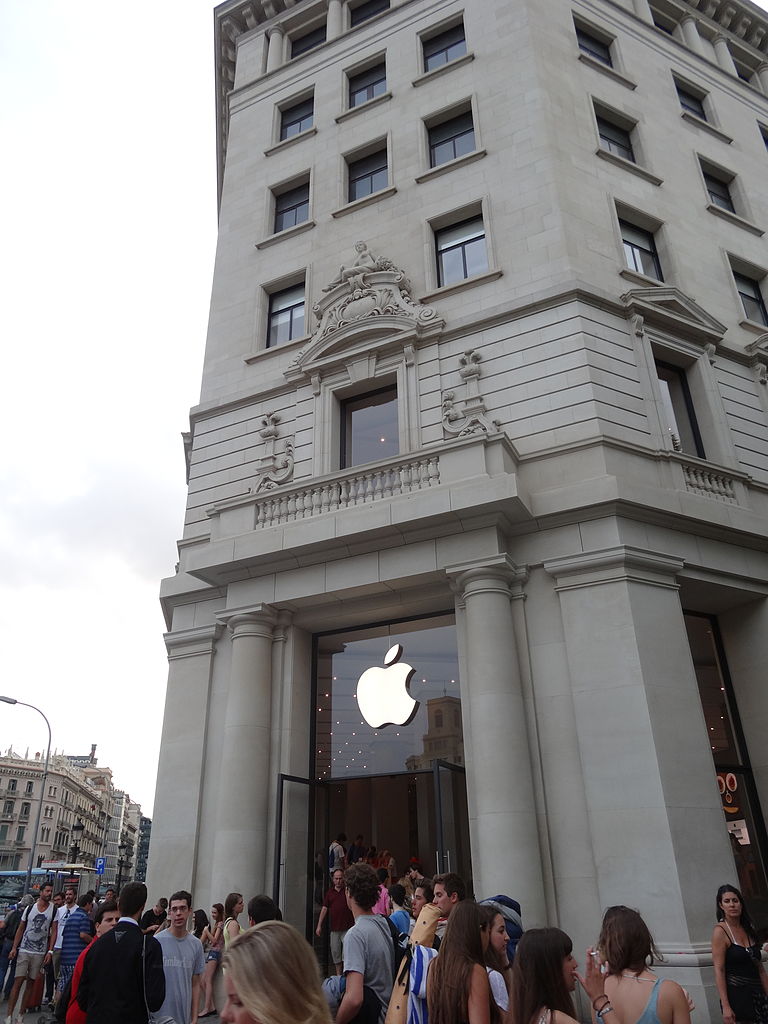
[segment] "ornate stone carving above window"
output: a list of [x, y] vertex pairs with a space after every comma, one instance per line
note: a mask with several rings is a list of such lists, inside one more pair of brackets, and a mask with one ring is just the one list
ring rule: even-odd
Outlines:
[[256, 493], [266, 490], [270, 490], [292, 480], [294, 467], [294, 447], [293, 438], [285, 438], [282, 452], [276, 452], [276, 444], [280, 431], [279, 425], [281, 417], [276, 413], [267, 411], [262, 418], [262, 426], [258, 433], [265, 443], [265, 449], [259, 465], [257, 482], [253, 489]]
[[479, 385], [481, 354], [475, 350], [467, 350], [459, 359], [460, 366], [459, 375], [466, 385], [466, 395], [458, 408], [456, 404], [455, 392], [451, 390], [443, 393], [442, 406], [442, 415], [443, 429], [447, 435], [461, 437], [479, 433], [492, 434], [500, 428], [500, 421], [487, 418], [484, 401], [480, 393]]
[[348, 264], [342, 264], [337, 275], [323, 290], [323, 296], [313, 307], [316, 325], [310, 342], [287, 367], [285, 375], [290, 381], [312, 375], [311, 370], [341, 362], [351, 353], [374, 350], [395, 343], [397, 348], [440, 332], [444, 324], [433, 307], [414, 300], [406, 273], [387, 257], [371, 253], [365, 241], [358, 241], [355, 246], [355, 258]]

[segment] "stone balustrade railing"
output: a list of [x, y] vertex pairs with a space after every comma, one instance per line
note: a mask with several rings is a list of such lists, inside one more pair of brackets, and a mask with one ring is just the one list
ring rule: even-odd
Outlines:
[[683, 464], [683, 471], [686, 487], [691, 492], [733, 504], [738, 503], [734, 481], [730, 476], [717, 471], [707, 469], [697, 465]]
[[395, 463], [366, 469], [355, 469], [337, 477], [301, 486], [281, 488], [279, 492], [268, 492], [257, 500], [255, 510], [255, 528], [266, 527], [291, 522], [344, 508], [363, 505], [380, 499], [427, 489], [440, 483], [439, 456], [421, 454]]

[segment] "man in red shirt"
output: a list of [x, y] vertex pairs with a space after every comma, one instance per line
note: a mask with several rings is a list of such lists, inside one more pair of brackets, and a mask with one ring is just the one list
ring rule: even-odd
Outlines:
[[[66, 1013], [66, 1024], [86, 1024], [86, 1012], [81, 1009], [76, 998], [82, 972], [84, 960], [90, 946], [90, 943], [80, 954], [74, 968], [71, 984], [68, 1007]], [[116, 903], [110, 900], [106, 900], [99, 905], [95, 918], [96, 932], [92, 942], [113, 929], [119, 920], [119, 911]]]
[[343, 937], [355, 921], [347, 903], [344, 882], [344, 872], [339, 868], [332, 873], [332, 886], [325, 895], [317, 926], [316, 935], [321, 938], [322, 930], [326, 915], [330, 915], [330, 941], [331, 955], [337, 975], [341, 975], [343, 971]]

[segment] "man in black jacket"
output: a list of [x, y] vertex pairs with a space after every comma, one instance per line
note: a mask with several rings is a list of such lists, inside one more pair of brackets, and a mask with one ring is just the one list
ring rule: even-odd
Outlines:
[[147, 887], [142, 883], [133, 882], [125, 885], [120, 893], [119, 908], [121, 916], [115, 928], [94, 942], [85, 957], [77, 998], [79, 1005], [87, 1013], [87, 1024], [147, 1024], [150, 1012], [158, 1011], [166, 997], [162, 950], [154, 936], [143, 934], [138, 923], [147, 900]]

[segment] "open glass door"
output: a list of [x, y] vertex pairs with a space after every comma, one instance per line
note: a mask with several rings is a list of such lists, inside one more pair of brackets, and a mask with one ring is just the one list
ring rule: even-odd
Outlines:
[[433, 764], [433, 772], [435, 799], [436, 873], [455, 872], [466, 882], [468, 893], [472, 893], [471, 862], [465, 772], [464, 768], [436, 758]]
[[308, 779], [281, 774], [278, 781], [277, 818], [276, 823], [273, 898], [282, 911], [283, 919], [307, 937], [311, 934], [313, 905], [315, 901], [317, 884], [314, 875], [310, 823], [314, 817], [314, 784]]

